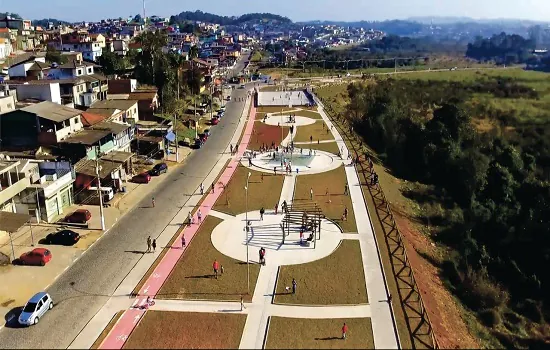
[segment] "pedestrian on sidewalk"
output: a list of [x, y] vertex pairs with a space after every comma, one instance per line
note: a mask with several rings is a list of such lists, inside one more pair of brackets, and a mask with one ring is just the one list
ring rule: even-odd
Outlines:
[[199, 208], [197, 216], [198, 218], [198, 223], [201, 223], [202, 221], [202, 213], [200, 209]]
[[312, 143], [313, 139], [312, 135], [310, 135], [310, 143]]
[[274, 168], [274, 174], [276, 177], [277, 174], [276, 165]]
[[275, 215], [279, 214], [278, 213], [278, 201], [275, 205], [274, 209], [275, 211]]
[[211, 192], [214, 193], [215, 193], [215, 186], [213, 182], [211, 185]]
[[217, 260], [215, 259], [212, 266], [213, 268], [214, 275], [217, 280], [218, 278], [218, 274], [219, 264]]
[[314, 189], [310, 188], [310, 200], [313, 200], [313, 190]]
[[349, 186], [347, 182], [345, 185], [344, 191], [344, 195], [349, 195]]
[[234, 145], [230, 144], [230, 154], [233, 155], [233, 146]]
[[247, 308], [245, 306], [244, 304], [244, 301], [243, 296], [241, 296], [240, 301], [240, 305], [241, 307], [240, 311], [242, 311]]
[[292, 284], [292, 294], [296, 294], [297, 284], [296, 280], [293, 277]]
[[220, 266], [220, 270], [222, 276], [224, 273], [224, 267], [221, 263]]
[[151, 251], [151, 236], [148, 236], [147, 241], [147, 248], [146, 253], [152, 252]]
[[392, 301], [392, 297], [391, 292], [388, 296], [388, 297], [387, 301], [390, 305]]
[[300, 229], [300, 243], [302, 246], [303, 242], [303, 229]]
[[186, 240], [184, 235], [183, 233], [181, 239], [182, 244], [182, 248], [183, 250], [186, 246]]
[[203, 195], [204, 193], [204, 186], [202, 182], [201, 181], [200, 188], [200, 194]]
[[260, 210], [260, 220], [263, 221], [263, 217], [265, 212], [265, 210], [263, 206]]
[[348, 327], [346, 323], [344, 323], [342, 327], [342, 339], [345, 340], [347, 335], [348, 329]]
[[155, 205], [155, 199], [156, 198], [152, 197], [152, 206], [154, 209]]
[[153, 252], [157, 251], [156, 250], [156, 245], [157, 247], [156, 240], [157, 239], [153, 239], [152, 244]]
[[235, 145], [234, 151], [236, 152], [234, 153], [238, 153], [238, 145], [239, 144]]

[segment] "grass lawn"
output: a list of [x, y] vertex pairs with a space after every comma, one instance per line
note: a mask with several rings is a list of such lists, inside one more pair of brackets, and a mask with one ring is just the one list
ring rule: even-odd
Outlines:
[[246, 320], [246, 315], [223, 313], [205, 313], [158, 311], [148, 311], [128, 339], [124, 345], [124, 349], [159, 349], [163, 348], [180, 349], [234, 349], [238, 348]]
[[[314, 119], [322, 119], [321, 115], [315, 111], [309, 110], [299, 110], [291, 112], [293, 115], [307, 117]], [[279, 113], [274, 113], [274, 115], [281, 115], [280, 111]], [[283, 115], [288, 115], [288, 113], [283, 113]]]
[[320, 120], [313, 124], [302, 126], [298, 126], [297, 129], [296, 134], [293, 140], [296, 142], [306, 142], [310, 141], [310, 137], [312, 137], [314, 143], [318, 141], [318, 140], [322, 141], [329, 140], [334, 140], [334, 137], [326, 125], [324, 121]]
[[254, 126], [250, 141], [247, 148], [251, 150], [258, 150], [264, 144], [270, 146], [273, 141], [278, 146], [281, 142], [281, 136], [286, 137], [289, 132], [289, 127], [285, 126], [281, 127], [274, 125], [269, 125], [259, 121], [257, 121]]
[[[343, 240], [338, 248], [330, 255], [320, 260], [298, 265], [285, 265], [280, 268], [275, 299], [275, 303], [288, 304], [323, 305], [344, 304], [362, 304], [368, 302], [359, 241], [353, 240]], [[297, 291], [295, 295], [290, 294], [285, 291], [285, 286], [290, 286], [293, 278], [297, 280]]]
[[[318, 174], [300, 176], [297, 178], [294, 195], [294, 201], [298, 203], [310, 201], [310, 189], [313, 189], [313, 201], [317, 203], [326, 217], [339, 224], [345, 232], [357, 232], [354, 214], [350, 195], [344, 195], [345, 184], [347, 183], [344, 165], [331, 171]], [[347, 221], [342, 221], [342, 215], [346, 206], [348, 209], [348, 217]], [[328, 188], [328, 197], [326, 194]]]
[[313, 149], [328, 152], [337, 155], [339, 151], [338, 145], [335, 140], [334, 142], [324, 143], [319, 143], [319, 144], [315, 142], [311, 144], [301, 144], [295, 146], [299, 148], [309, 149]]
[[[239, 261], [226, 256], [215, 249], [211, 242], [211, 232], [222, 220], [212, 216], [207, 216], [200, 228], [157, 295], [158, 299], [225, 300], [240, 300], [240, 296], [247, 293], [247, 265]], [[250, 281], [251, 295], [254, 290], [259, 272], [259, 265], [250, 265]], [[225, 273], [216, 280], [213, 276], [212, 264], [215, 259], [224, 267]], [[251, 301], [252, 295], [245, 296], [245, 300]]]
[[257, 112], [262, 113], [280, 113], [281, 111], [285, 112], [284, 111], [294, 110], [295, 108], [282, 107], [278, 106], [262, 106], [257, 108]]
[[260, 120], [264, 118], [264, 116], [268, 113], [260, 112], [262, 113], [257, 112], [255, 115], [255, 120]]
[[246, 212], [246, 197], [244, 191], [246, 185], [247, 175], [250, 171], [251, 175], [249, 180], [248, 203], [248, 211], [259, 210], [263, 207], [267, 210], [273, 209], [275, 204], [279, 201], [284, 180], [284, 176], [264, 173], [263, 184], [261, 178], [262, 172], [251, 170], [241, 165], [239, 166], [229, 182], [224, 193], [216, 202], [213, 208], [215, 210], [234, 215]]
[[[279, 317], [271, 317], [267, 339], [266, 348], [271, 349], [374, 349], [374, 343], [372, 327], [370, 318], [330, 319], [303, 319]], [[341, 340], [341, 331], [344, 322], [348, 325], [347, 340]]]

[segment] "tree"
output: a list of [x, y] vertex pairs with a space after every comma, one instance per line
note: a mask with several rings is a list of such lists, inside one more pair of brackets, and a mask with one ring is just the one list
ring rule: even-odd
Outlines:
[[105, 75], [112, 75], [116, 74], [120, 70], [125, 69], [124, 59], [115, 53], [111, 51], [107, 48], [104, 48], [100, 57], [98, 57], [98, 64], [102, 66], [103, 71]]
[[50, 62], [51, 63], [63, 64], [67, 62], [67, 57], [61, 54], [62, 53], [51, 46], [48, 45], [47, 48], [46, 56], [45, 57], [46, 61]]
[[198, 58], [199, 50], [197, 46], [196, 45], [192, 45], [189, 51], [189, 59], [191, 59]]

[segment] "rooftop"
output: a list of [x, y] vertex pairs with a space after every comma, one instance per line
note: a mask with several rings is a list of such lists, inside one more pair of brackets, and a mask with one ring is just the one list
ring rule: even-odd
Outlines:
[[31, 216], [27, 214], [21, 214], [3, 211], [0, 211], [0, 231], [4, 231], [12, 233], [17, 231], [31, 219]]
[[21, 109], [21, 111], [34, 114], [41, 118], [49, 120], [56, 122], [60, 122], [64, 121], [81, 114], [80, 110], [75, 109], [64, 106], [49, 101], [45, 101], [40, 103], [29, 106]]
[[81, 120], [84, 126], [91, 126], [99, 123], [105, 120], [104, 116], [88, 112], [82, 112], [81, 116]]
[[0, 173], [3, 173], [19, 165], [20, 163], [20, 161], [16, 160], [0, 160]]
[[[84, 158], [76, 163], [74, 167], [76, 173], [78, 173], [95, 177], [96, 175], [96, 160], [92, 160]], [[107, 161], [99, 159], [100, 172], [99, 177], [102, 179], [106, 177], [115, 170], [121, 166], [121, 164], [116, 162]]]
[[61, 142], [63, 143], [76, 144], [81, 144], [90, 146], [96, 143], [106, 136], [112, 133], [111, 130], [99, 129], [94, 129], [88, 128], [83, 130], [82, 130], [77, 133], [71, 135]]
[[104, 100], [98, 101], [93, 104], [92, 104], [91, 108], [98, 109], [113, 109], [113, 108], [121, 110], [127, 110], [134, 106], [137, 102], [136, 100], [128, 100], [124, 99], [122, 100], [115, 99], [113, 100]]
[[86, 111], [88, 112], [97, 115], [106, 117], [110, 117], [117, 114], [117, 113], [121, 112], [119, 109], [115, 108], [90, 108]]

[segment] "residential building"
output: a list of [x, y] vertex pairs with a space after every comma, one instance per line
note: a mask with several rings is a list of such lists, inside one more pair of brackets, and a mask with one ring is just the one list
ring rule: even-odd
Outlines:
[[0, 131], [1, 147], [16, 148], [34, 148], [41, 146], [55, 145], [83, 128], [81, 120], [81, 111], [54, 103], [49, 101], [46, 101], [17, 110], [0, 115], [0, 121], [3, 125]]
[[12, 63], [8, 70], [8, 72], [10, 79], [25, 80], [40, 80], [44, 78], [48, 71], [51, 66], [45, 62], [45, 57], [33, 56], [26, 56], [27, 58], [18, 62]]
[[42, 101], [49, 101], [58, 104], [63, 104], [61, 97], [61, 91], [59, 82], [46, 80], [37, 80], [33, 81], [24, 82], [16, 81], [7, 81], [5, 85], [16, 91], [17, 100], [20, 101], [31, 99]]
[[4, 60], [5, 58], [9, 57], [12, 52], [12, 46], [9, 40], [10, 39], [0, 37], [0, 60]]
[[61, 35], [60, 40], [59, 39], [51, 41], [47, 44], [60, 51], [78, 51], [82, 53], [84, 59], [92, 61], [96, 61], [102, 54], [102, 50], [105, 45], [105, 37], [98, 33], [94, 40], [88, 33], [74, 32], [73, 33]]
[[126, 56], [129, 50], [129, 41], [125, 39], [114, 39], [116, 40], [112, 40], [111, 45], [113, 52], [120, 56]]
[[102, 101], [97, 101], [96, 103], [92, 104], [91, 109], [97, 110], [102, 109], [110, 110], [115, 109], [121, 111], [120, 119], [115, 121], [126, 123], [133, 125], [139, 120], [138, 101], [134, 100], [104, 100]]
[[16, 197], [29, 186], [30, 183], [29, 178], [21, 177], [20, 179], [18, 170], [21, 164], [20, 160], [10, 160], [3, 156], [0, 159], [0, 211], [5, 211], [15, 213], [17, 212], [15, 201]]
[[112, 79], [108, 81], [109, 94], [128, 94], [135, 91], [137, 88], [137, 80], [135, 79]]

